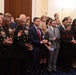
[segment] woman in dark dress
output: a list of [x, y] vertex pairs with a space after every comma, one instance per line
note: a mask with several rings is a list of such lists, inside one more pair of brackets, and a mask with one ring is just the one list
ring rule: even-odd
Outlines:
[[[73, 55], [72, 60], [73, 58], [72, 64], [73, 68], [76, 68], [76, 41], [73, 46]], [[75, 35], [74, 39], [76, 40], [76, 19], [74, 19], [72, 25], [72, 31], [73, 31]]]
[[72, 30], [71, 29], [71, 25], [69, 24], [65, 26], [65, 29], [62, 34], [61, 39], [63, 45], [62, 48], [63, 52], [62, 50], [63, 53], [62, 54], [63, 59], [62, 57], [63, 62], [62, 67], [64, 71], [66, 71], [70, 70], [72, 63], [72, 55], [73, 51], [72, 53], [73, 48], [74, 36], [74, 34]]
[[[47, 49], [45, 45], [43, 43], [41, 46], [41, 52], [40, 50], [41, 57], [39, 58], [41, 58], [40, 62], [41, 68], [40, 66], [41, 74], [42, 74], [46, 67], [46, 63], [47, 55]], [[41, 28], [43, 36], [43, 40], [46, 32], [46, 24], [44, 23], [42, 23]]]

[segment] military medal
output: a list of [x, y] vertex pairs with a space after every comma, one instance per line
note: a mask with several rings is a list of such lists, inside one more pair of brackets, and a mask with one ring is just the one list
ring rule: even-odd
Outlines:
[[1, 35], [5, 38], [6, 38], [6, 35], [4, 31], [1, 31]]

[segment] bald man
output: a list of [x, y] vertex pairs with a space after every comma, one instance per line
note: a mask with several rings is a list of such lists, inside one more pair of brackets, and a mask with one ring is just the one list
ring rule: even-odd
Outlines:
[[27, 18], [25, 14], [21, 14], [19, 17], [19, 18], [24, 20], [26, 23], [26, 20]]

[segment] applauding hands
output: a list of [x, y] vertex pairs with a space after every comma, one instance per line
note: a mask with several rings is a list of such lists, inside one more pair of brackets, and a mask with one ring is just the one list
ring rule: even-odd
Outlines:
[[25, 45], [29, 51], [32, 51], [33, 49], [33, 45], [32, 45], [28, 43], [26, 44]]
[[6, 40], [5, 38], [3, 43], [6, 45], [11, 45], [13, 42], [12, 38], [7, 37]]

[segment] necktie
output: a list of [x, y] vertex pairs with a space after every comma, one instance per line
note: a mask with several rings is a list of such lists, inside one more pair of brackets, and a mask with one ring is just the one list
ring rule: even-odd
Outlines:
[[55, 29], [53, 29], [54, 35], [55, 37]]
[[41, 33], [39, 28], [37, 28], [37, 31], [40, 41], [42, 40], [41, 37]]
[[53, 29], [54, 35], [55, 33], [55, 29]]

